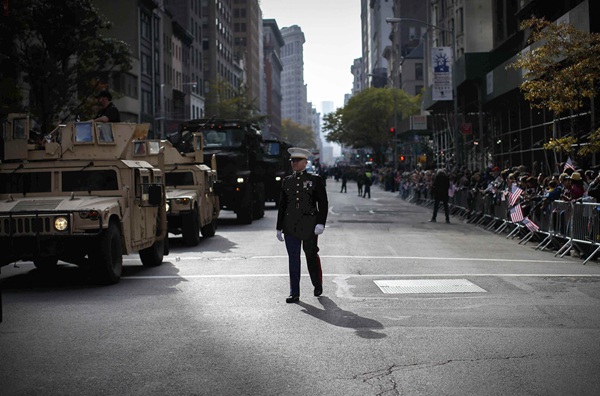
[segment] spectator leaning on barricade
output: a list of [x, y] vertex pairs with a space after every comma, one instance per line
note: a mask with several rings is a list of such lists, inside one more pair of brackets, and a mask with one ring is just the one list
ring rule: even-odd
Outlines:
[[586, 170], [584, 173], [584, 181], [583, 179], [584, 188], [587, 192], [587, 190], [590, 184], [594, 179], [595, 178], [594, 171], [592, 170]]
[[582, 178], [580, 172], [575, 172], [571, 174], [570, 181], [571, 181], [570, 192], [570, 200], [577, 200], [584, 196], [585, 191]]
[[590, 183], [586, 192], [586, 195], [593, 198], [596, 202], [600, 202], [600, 174], [591, 182]]

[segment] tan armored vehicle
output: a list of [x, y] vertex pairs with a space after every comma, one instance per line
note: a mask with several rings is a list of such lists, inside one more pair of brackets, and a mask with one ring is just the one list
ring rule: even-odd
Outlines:
[[28, 117], [13, 113], [3, 125], [3, 148], [0, 169], [0, 248], [3, 253], [0, 259], [0, 266], [19, 260], [33, 261], [36, 267], [46, 270], [55, 266], [59, 260], [91, 269], [96, 279], [103, 283], [115, 283], [120, 279], [124, 254], [138, 253], [144, 266], [156, 266], [161, 264], [166, 250], [167, 221], [163, 170], [148, 163], [148, 158], [161, 155], [158, 145], [145, 140], [149, 126], [145, 124], [80, 122], [70, 123], [38, 141], [34, 141], [30, 138]]
[[200, 239], [200, 233], [205, 237], [211, 237], [215, 234], [220, 210], [218, 196], [215, 191], [214, 184], [217, 179], [216, 168], [216, 159], [212, 160], [211, 168], [203, 164], [203, 141], [201, 132], [192, 136], [191, 142], [193, 146], [193, 151], [186, 153], [181, 153], [167, 140], [160, 141], [160, 148], [162, 156], [154, 158], [163, 161], [162, 164], [151, 162], [152, 164], [160, 167], [165, 173], [167, 204], [168, 231], [173, 234], [182, 236], [185, 244], [189, 246], [196, 246]]

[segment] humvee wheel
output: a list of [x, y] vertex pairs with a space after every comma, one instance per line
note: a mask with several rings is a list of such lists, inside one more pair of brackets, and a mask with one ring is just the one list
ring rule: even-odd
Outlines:
[[57, 267], [58, 259], [59, 258], [53, 257], [39, 257], [33, 260], [34, 266], [38, 269], [42, 271], [46, 271], [54, 269]]
[[182, 218], [182, 235], [184, 242], [187, 246], [197, 246], [200, 240], [200, 230], [198, 209], [196, 206], [193, 211], [189, 215]]
[[245, 207], [241, 209], [240, 210], [237, 214], [237, 221], [242, 224], [251, 224], [253, 219], [253, 215], [252, 208], [250, 205], [249, 207]]
[[213, 219], [210, 223], [201, 228], [201, 230], [202, 236], [208, 238], [214, 236], [217, 228], [216, 219]]
[[[139, 251], [139, 255], [142, 262], [143, 266], [149, 267], [153, 267], [158, 266], [162, 264], [165, 250], [165, 239], [161, 240], [156, 240], [153, 245], [148, 248]], [[167, 236], [164, 237], [167, 238]]]
[[111, 221], [108, 228], [105, 230], [100, 238], [100, 242], [89, 255], [96, 281], [105, 284], [112, 284], [117, 283], [120, 279], [122, 271], [122, 266], [123, 260], [120, 230], [117, 224]]

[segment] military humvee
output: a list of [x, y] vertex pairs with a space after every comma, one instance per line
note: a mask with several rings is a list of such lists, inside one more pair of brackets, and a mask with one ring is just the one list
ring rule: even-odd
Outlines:
[[124, 254], [139, 252], [143, 266], [161, 265], [166, 249], [167, 221], [163, 170], [148, 163], [147, 159], [161, 154], [158, 145], [145, 139], [149, 128], [147, 124], [79, 122], [69, 123], [36, 141], [31, 139], [27, 115], [11, 114], [3, 125], [3, 147], [0, 168], [0, 248], [3, 253], [0, 259], [0, 266], [19, 260], [32, 261], [37, 268], [47, 270], [55, 266], [59, 260], [91, 269], [96, 280], [103, 283], [116, 283], [120, 279]]
[[220, 210], [218, 196], [214, 188], [214, 184], [217, 179], [216, 164], [216, 158], [212, 159], [211, 163], [212, 169], [203, 163], [203, 141], [201, 132], [193, 135], [192, 151], [185, 153], [181, 153], [167, 140], [160, 141], [160, 148], [162, 155], [155, 158], [163, 163], [157, 163], [150, 161], [153, 165], [159, 166], [165, 173], [167, 204], [168, 232], [177, 235], [181, 234], [186, 245], [195, 246], [199, 243], [200, 233], [205, 237], [211, 237], [215, 234]]

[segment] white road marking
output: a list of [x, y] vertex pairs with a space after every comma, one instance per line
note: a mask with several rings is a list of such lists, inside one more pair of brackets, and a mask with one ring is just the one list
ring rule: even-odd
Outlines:
[[[354, 256], [332, 255], [320, 255], [321, 258], [326, 259], [362, 260], [367, 259], [396, 260], [400, 260], [445, 261], [468, 261], [518, 263], [566, 263], [565, 259], [543, 260], [513, 259], [491, 258], [479, 258], [455, 257], [451, 258], [447, 257], [430, 257], [408, 256]], [[181, 261], [196, 260], [221, 261], [250, 260], [257, 260], [274, 259], [279, 260], [288, 258], [287, 255], [275, 256], [236, 256], [232, 257], [220, 256], [213, 257], [205, 256], [179, 256]], [[124, 262], [134, 262], [139, 263], [139, 259], [124, 259]], [[169, 256], [167, 256], [165, 261], [169, 261]]]
[[[361, 274], [329, 274], [323, 273], [323, 277], [329, 277], [345, 279], [350, 278], [411, 278], [436, 277], [434, 278], [457, 277], [555, 277], [600, 278], [600, 274], [560, 274], [556, 273], [534, 274], [486, 273], [448, 273], [442, 274], [438, 273], [432, 274]], [[264, 277], [289, 277], [287, 273], [279, 274], [224, 274], [202, 275], [167, 275], [145, 276], [123, 276], [122, 279], [138, 280], [159, 279], [197, 279], [220, 278], [249, 278], [253, 277], [257, 278]], [[303, 271], [302, 276], [308, 276], [308, 273]]]

